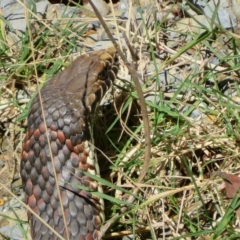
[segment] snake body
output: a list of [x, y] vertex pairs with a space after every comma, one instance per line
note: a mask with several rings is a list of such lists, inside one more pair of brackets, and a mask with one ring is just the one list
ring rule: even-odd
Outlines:
[[[118, 68], [118, 60], [113, 49], [103, 51], [99, 51], [83, 55], [74, 60], [71, 65], [48, 81], [41, 90], [41, 99], [38, 94], [34, 99], [31, 105], [28, 117], [28, 130], [24, 141], [21, 164], [21, 174], [26, 203], [30, 206], [35, 213], [39, 216], [62, 236], [66, 239], [68, 230], [70, 239], [84, 239], [89, 240], [98, 238], [100, 227], [104, 219], [104, 209], [103, 202], [100, 198], [93, 195], [91, 191], [101, 191], [101, 187], [99, 183], [84, 174], [85, 171], [94, 174], [99, 175], [99, 166], [94, 151], [94, 147], [90, 142], [91, 114], [102, 97], [113, 81]], [[34, 240], [43, 239], [59, 239], [49, 228], [29, 212], [28, 216], [30, 223], [32, 236]], [[57, 184], [60, 188], [60, 193], [67, 225], [67, 229], [65, 228], [57, 190]], [[51, 152], [57, 176], [57, 181], [54, 177], [53, 166], [51, 158]], [[90, 191], [82, 190], [77, 186], [89, 187]], [[50, 147], [48, 143], [47, 134], [49, 139]]]

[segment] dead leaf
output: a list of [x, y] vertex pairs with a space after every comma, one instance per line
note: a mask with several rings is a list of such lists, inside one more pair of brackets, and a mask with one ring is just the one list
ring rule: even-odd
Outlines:
[[225, 186], [226, 194], [228, 198], [234, 198], [240, 187], [240, 177], [236, 176], [238, 175], [229, 174], [224, 172], [220, 172], [220, 171], [214, 174], [220, 177], [224, 180]]
[[[226, 193], [227, 197], [230, 198], [230, 199], [235, 197], [236, 193], [239, 192], [240, 184], [240, 177], [236, 175], [230, 174], [224, 172], [218, 171], [220, 172], [216, 172], [213, 174], [220, 177], [224, 180]], [[240, 207], [236, 209], [235, 212], [239, 219], [240, 219]], [[240, 197], [240, 194], [237, 196]]]

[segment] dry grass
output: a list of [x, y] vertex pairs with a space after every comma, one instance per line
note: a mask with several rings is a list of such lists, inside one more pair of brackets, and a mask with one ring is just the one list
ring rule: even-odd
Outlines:
[[[135, 51], [139, 54], [138, 68], [144, 96], [155, 96], [146, 100], [151, 132], [151, 152], [150, 165], [145, 178], [141, 183], [136, 183], [144, 160], [144, 134], [141, 115], [138, 104], [138, 96], [123, 63], [115, 87], [119, 93], [114, 107], [110, 109], [101, 108], [96, 119], [96, 144], [99, 149], [99, 159], [109, 159], [103, 169], [102, 175], [108, 182], [99, 179], [105, 186], [105, 198], [112, 196], [111, 202], [107, 201], [106, 213], [109, 219], [119, 214], [123, 206], [119, 200], [126, 201], [134, 189], [139, 188], [138, 195], [125, 213], [119, 215], [105, 236], [113, 238], [131, 233], [137, 239], [239, 239], [239, 224], [234, 212], [239, 204], [226, 198], [222, 191], [224, 187], [221, 180], [211, 177], [212, 173], [219, 170], [231, 173], [239, 173], [239, 90], [238, 82], [239, 72], [239, 58], [238, 41], [231, 33], [218, 26], [202, 29], [202, 34], [194, 33], [189, 26], [180, 30], [176, 22], [185, 16], [179, 5], [167, 5], [158, 11], [165, 14], [160, 22], [153, 19], [152, 8], [141, 13], [144, 20], [135, 21], [135, 17], [131, 14], [128, 20], [120, 21], [119, 31], [125, 33]], [[1, 87], [0, 113], [1, 131], [1, 158], [5, 160], [5, 166], [0, 173], [2, 179], [10, 178], [4, 183], [10, 190], [10, 182], [18, 177], [18, 172], [11, 178], [6, 166], [13, 158], [19, 165], [21, 153], [21, 143], [26, 129], [26, 118], [30, 101], [36, 92], [36, 82], [43, 83], [69, 63], [76, 56], [76, 52], [85, 52], [87, 48], [86, 38], [90, 34], [85, 25], [89, 20], [79, 25], [78, 32], [75, 24], [71, 20], [64, 26], [60, 19], [53, 25], [50, 21], [40, 20], [23, 35], [19, 42], [14, 42], [5, 30], [5, 23], [1, 21], [0, 47]], [[161, 71], [173, 76], [176, 82], [162, 84], [157, 73]], [[201, 116], [193, 118], [191, 114], [199, 110], [203, 112]], [[172, 41], [177, 41], [174, 49], [168, 44]], [[146, 70], [150, 65], [153, 72], [146, 74]], [[175, 33], [182, 37], [176, 38], [171, 37]], [[126, 51], [126, 55], [131, 62], [130, 53]], [[218, 62], [210, 61], [217, 58]], [[172, 19], [172, 13], [177, 16]], [[140, 66], [145, 68], [140, 72]], [[161, 7], [154, 2], [154, 6]], [[106, 139], [101, 137], [106, 134]], [[19, 195], [20, 191], [14, 192]]]

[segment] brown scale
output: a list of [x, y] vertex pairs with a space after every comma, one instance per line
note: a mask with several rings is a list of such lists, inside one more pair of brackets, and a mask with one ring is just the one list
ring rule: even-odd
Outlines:
[[[84, 55], [76, 59], [70, 66], [47, 82], [41, 90], [43, 108], [46, 121], [47, 129], [44, 124], [39, 95], [37, 95], [31, 105], [28, 117], [28, 131], [24, 141], [21, 164], [21, 174], [26, 203], [47, 223], [66, 239], [66, 231], [63, 220], [56, 184], [60, 186], [61, 197], [69, 235], [71, 240], [78, 239], [84, 240], [98, 239], [98, 234], [103, 218], [103, 206], [100, 199], [89, 192], [79, 189], [76, 185], [82, 185], [89, 188], [94, 191], [98, 191], [101, 187], [96, 181], [84, 175], [81, 170], [90, 172], [94, 171], [98, 174], [97, 164], [93, 155], [90, 151], [93, 151], [92, 146], [88, 143], [90, 134], [88, 126], [90, 114], [93, 110], [113, 81], [118, 68], [118, 60], [115, 54], [115, 50], [110, 49], [105, 51], [99, 51]], [[59, 239], [56, 235], [33, 215], [28, 213], [29, 220], [31, 225], [31, 232], [34, 240], [43, 239]], [[46, 134], [48, 134], [56, 172], [58, 180], [54, 179], [54, 173]]]

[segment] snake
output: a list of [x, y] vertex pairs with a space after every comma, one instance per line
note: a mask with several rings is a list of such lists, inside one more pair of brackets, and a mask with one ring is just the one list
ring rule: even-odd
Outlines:
[[[60, 234], [64, 238], [84, 240], [97, 240], [104, 220], [104, 203], [102, 198], [93, 194], [93, 192], [102, 192], [102, 185], [91, 177], [93, 175], [100, 176], [100, 170], [96, 155], [91, 132], [93, 127], [93, 115], [104, 95], [111, 86], [118, 72], [119, 62], [115, 48], [105, 50], [95, 51], [76, 58], [70, 65], [47, 81], [33, 100], [29, 109], [27, 130], [23, 146], [20, 168], [23, 190], [25, 194], [25, 202], [35, 213], [28, 212], [28, 218], [30, 225], [31, 235], [34, 240], [45, 239], [59, 239], [48, 226], [38, 219], [36, 215]], [[63, 213], [66, 220], [66, 226], [64, 222]], [[60, 194], [57, 192], [59, 186]]]

